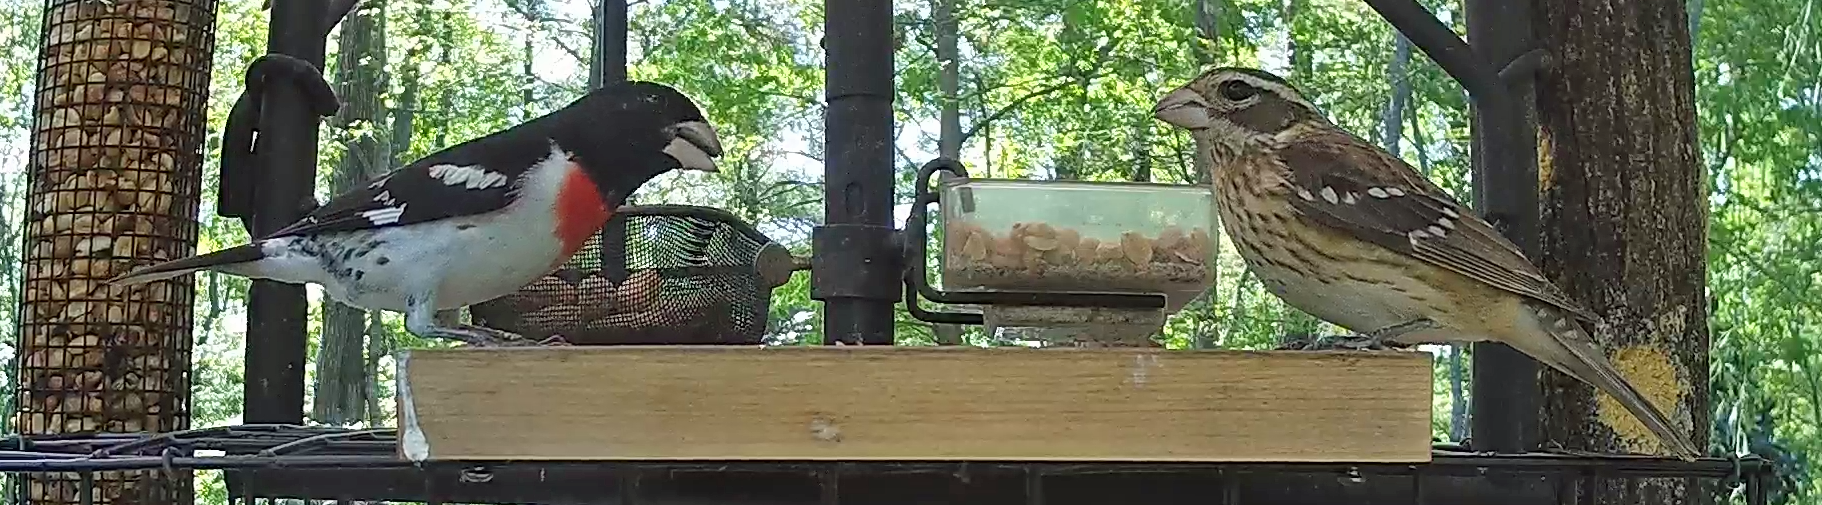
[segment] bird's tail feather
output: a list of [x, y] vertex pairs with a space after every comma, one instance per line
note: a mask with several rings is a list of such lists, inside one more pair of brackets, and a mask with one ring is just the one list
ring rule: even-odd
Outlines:
[[1548, 307], [1531, 306], [1541, 329], [1549, 335], [1556, 349], [1542, 349], [1529, 353], [1562, 372], [1592, 385], [1615, 398], [1645, 426], [1659, 438], [1660, 444], [1680, 458], [1689, 459], [1699, 457], [1701, 453], [1682, 430], [1678, 429], [1661, 411], [1617, 371], [1605, 354], [1584, 329], [1566, 314]]
[[201, 255], [173, 260], [141, 268], [105, 281], [106, 284], [125, 286], [173, 278], [203, 270], [220, 269], [227, 266], [257, 261], [266, 257], [258, 244], [248, 244]]

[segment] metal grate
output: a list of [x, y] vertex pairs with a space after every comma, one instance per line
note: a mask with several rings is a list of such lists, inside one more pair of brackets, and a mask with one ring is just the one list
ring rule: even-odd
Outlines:
[[731, 214], [715, 208], [681, 205], [622, 206], [604, 230], [555, 272], [513, 294], [470, 307], [472, 318], [479, 324], [537, 338], [558, 335], [575, 345], [632, 344], [757, 344], [765, 337], [771, 290], [787, 282], [798, 264], [785, 249]]
[[[30, 179], [27, 197], [24, 290], [18, 346], [20, 357], [15, 428], [26, 435], [187, 430], [193, 286], [187, 282], [158, 282], [123, 291], [99, 286], [100, 281], [136, 265], [183, 256], [194, 251], [206, 99], [213, 42], [214, 4], [211, 0], [126, 0], [109, 2], [47, 0], [43, 28], [46, 38], [38, 68]], [[111, 503], [188, 501], [191, 484], [186, 471], [162, 480], [156, 472], [30, 473], [22, 497], [36, 503]]]

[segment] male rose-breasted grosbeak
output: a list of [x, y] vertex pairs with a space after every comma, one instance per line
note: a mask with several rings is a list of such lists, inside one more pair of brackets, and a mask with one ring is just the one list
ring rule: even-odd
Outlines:
[[486, 301], [512, 292], [558, 268], [604, 226], [629, 193], [657, 175], [675, 169], [715, 172], [722, 150], [716, 132], [693, 101], [668, 85], [634, 81], [606, 85], [555, 111], [525, 123], [439, 151], [338, 196], [295, 223], [246, 245], [148, 266], [107, 281], [120, 286], [173, 278], [204, 269], [290, 283], [319, 283], [330, 298], [358, 308], [404, 312], [408, 330], [422, 337], [454, 339], [474, 345], [526, 344], [512, 333], [471, 325], [442, 326], [435, 321], [434, 312]]
[[1613, 396], [1660, 438], [1662, 446], [1685, 458], [1697, 457], [1698, 450], [1669, 420], [1618, 373], [1581, 323], [1599, 323], [1598, 315], [1570, 299], [1490, 225], [1396, 157], [1337, 127], [1283, 79], [1260, 70], [1228, 67], [1211, 70], [1163, 97], [1153, 110], [1157, 119], [1190, 131], [1212, 152], [1214, 191], [1220, 219], [1240, 255], [1270, 291], [1295, 308], [1364, 335], [1371, 343], [1413, 344], [1487, 340], [1501, 342]]

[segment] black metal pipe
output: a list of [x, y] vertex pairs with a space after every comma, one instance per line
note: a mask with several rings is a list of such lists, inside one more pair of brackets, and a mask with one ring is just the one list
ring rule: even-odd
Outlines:
[[71, 471], [97, 471], [169, 467], [193, 469], [257, 469], [277, 471], [306, 468], [352, 472], [379, 469], [406, 469], [416, 472], [448, 468], [487, 467], [497, 478], [511, 472], [597, 472], [608, 474], [634, 469], [658, 472], [763, 472], [798, 473], [826, 471], [835, 468], [854, 474], [966, 473], [970, 471], [1024, 471], [1038, 469], [1051, 476], [1144, 473], [1208, 472], [1215, 479], [1214, 471], [1348, 473], [1370, 476], [1421, 475], [1469, 477], [1492, 474], [1542, 474], [1585, 470], [1595, 472], [1600, 477], [1694, 477], [1724, 479], [1743, 473], [1757, 475], [1772, 471], [1770, 464], [1760, 459], [1737, 461], [1710, 457], [1687, 462], [1671, 458], [1507, 456], [1435, 456], [1429, 464], [1371, 463], [1212, 463], [1185, 462], [1135, 463], [1094, 463], [903, 461], [832, 462], [803, 461], [475, 461], [415, 463], [390, 454], [358, 455], [293, 455], [161, 456], [121, 456], [95, 458], [79, 455], [57, 459], [25, 459], [0, 461], [0, 472]]
[[825, 225], [813, 230], [811, 282], [812, 298], [824, 302], [824, 343], [889, 345], [893, 342], [894, 306], [899, 294], [903, 254], [894, 247], [892, 222], [894, 177], [892, 105], [894, 86], [892, 6], [890, 0], [825, 1], [826, 96], [828, 105], [825, 121]]
[[[1478, 80], [1493, 74], [1493, 82], [1480, 84], [1491, 89], [1479, 93], [1501, 100], [1474, 99], [1472, 131], [1476, 132], [1472, 153], [1475, 208], [1493, 223], [1529, 257], [1536, 258], [1539, 253], [1535, 118], [1529, 106], [1532, 78], [1499, 79], [1498, 71], [1532, 50], [1531, 1], [1493, 0], [1466, 0], [1465, 13], [1475, 59], [1482, 71], [1475, 74]], [[1525, 452], [1535, 447], [1539, 432], [1541, 396], [1537, 362], [1503, 343], [1474, 343], [1470, 432], [1476, 449], [1503, 452]]]
[[599, 7], [599, 22], [596, 28], [594, 44], [596, 56], [599, 60], [592, 66], [597, 75], [591, 76], [591, 81], [597, 88], [602, 83], [622, 81], [628, 79], [627, 57], [628, 5], [626, 0], [601, 0]]
[[[301, 423], [303, 417], [307, 303], [304, 286], [255, 280], [250, 289], [243, 418], [249, 422], [278, 422]], [[318, 119], [298, 86], [273, 86], [264, 94], [261, 108], [259, 150], [265, 165], [257, 177], [253, 236], [264, 236], [302, 217], [298, 203], [313, 194], [316, 170]], [[267, 52], [289, 55], [322, 69], [325, 55], [326, 5], [321, 0], [273, 0]]]
[[[1529, 3], [1500, 0], [1467, 0], [1467, 22], [1476, 44], [1468, 45], [1415, 0], [1366, 0], [1368, 4], [1469, 92], [1474, 110], [1473, 149], [1475, 209], [1532, 257], [1537, 253], [1537, 208], [1533, 120], [1519, 105], [1528, 94], [1516, 94], [1500, 76], [1500, 70], [1531, 50]], [[1503, 344], [1484, 342], [1473, 344], [1471, 438], [1476, 449], [1512, 453], [1528, 451], [1536, 437], [1538, 410], [1537, 362]]]
[[1367, 4], [1454, 79], [1478, 101], [1483, 97], [1492, 98], [1503, 89], [1499, 84], [1496, 67], [1488, 67], [1477, 56], [1472, 48], [1434, 15], [1415, 0], [1366, 0]]

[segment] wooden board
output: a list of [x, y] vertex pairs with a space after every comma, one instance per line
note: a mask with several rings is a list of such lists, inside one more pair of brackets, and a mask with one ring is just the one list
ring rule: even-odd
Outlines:
[[612, 347], [410, 350], [399, 357], [399, 390], [401, 455], [412, 460], [933, 460], [1427, 462], [1430, 457], [1432, 368], [1429, 353], [1182, 351], [1131, 348], [1075, 349], [888, 347]]

